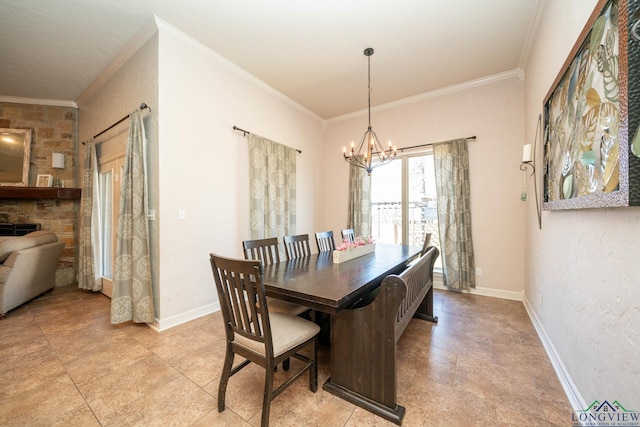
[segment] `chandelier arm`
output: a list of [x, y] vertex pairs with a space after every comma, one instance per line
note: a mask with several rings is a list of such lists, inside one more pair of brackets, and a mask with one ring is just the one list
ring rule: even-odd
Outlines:
[[[361, 155], [364, 158], [360, 153], [362, 152], [364, 145], [366, 141], [368, 132], [365, 132], [359, 143], [357, 147], [352, 150], [353, 154], [348, 156], [345, 153], [345, 158], [349, 163], [362, 168], [369, 169], [370, 165], [360, 159]], [[370, 156], [367, 156], [368, 160]]]

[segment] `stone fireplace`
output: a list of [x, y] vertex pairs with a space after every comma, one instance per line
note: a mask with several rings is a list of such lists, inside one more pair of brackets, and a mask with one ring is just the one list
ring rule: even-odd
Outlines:
[[[66, 188], [79, 187], [77, 171], [77, 116], [77, 108], [70, 107], [0, 102], [0, 128], [23, 129], [32, 129], [32, 134], [29, 179], [29, 186], [34, 186], [37, 174], [52, 174], [62, 180]], [[0, 187], [0, 223], [41, 224], [41, 229], [55, 232], [60, 240], [65, 243], [65, 248], [59, 262], [56, 274], [56, 287], [76, 283], [77, 261], [77, 248], [80, 201], [77, 197], [80, 190], [73, 191], [74, 197], [62, 196], [52, 189], [34, 194], [32, 190], [27, 198], [10, 191], [3, 191]], [[53, 152], [65, 154], [65, 169], [54, 170], [52, 166], [52, 156]]]

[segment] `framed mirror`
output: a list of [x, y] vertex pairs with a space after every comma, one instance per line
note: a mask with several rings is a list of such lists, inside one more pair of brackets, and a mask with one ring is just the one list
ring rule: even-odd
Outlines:
[[28, 186], [30, 158], [31, 134], [31, 129], [0, 129], [0, 185], [11, 186]]

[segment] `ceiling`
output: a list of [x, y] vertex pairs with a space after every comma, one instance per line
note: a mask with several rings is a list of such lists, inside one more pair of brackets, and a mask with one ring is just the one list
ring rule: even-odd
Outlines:
[[0, 96], [75, 101], [137, 33], [156, 16], [207, 46], [322, 118], [328, 119], [367, 108], [367, 59], [362, 50], [370, 46], [376, 51], [371, 58], [372, 107], [524, 67], [542, 0], [284, 0], [271, 1], [251, 0], [0, 0]]

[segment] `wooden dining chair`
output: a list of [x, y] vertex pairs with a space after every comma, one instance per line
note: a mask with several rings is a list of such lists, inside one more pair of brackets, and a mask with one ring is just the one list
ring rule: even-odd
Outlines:
[[336, 249], [333, 233], [333, 231], [326, 231], [322, 232], [315, 232], [316, 243], [317, 241], [318, 252], [328, 252], [332, 251]]
[[283, 236], [284, 243], [287, 259], [290, 260], [309, 256], [311, 254], [310, 250], [309, 239], [309, 234], [304, 234], [302, 235], [297, 235]]
[[[265, 293], [261, 262], [256, 260], [240, 260], [222, 257], [212, 253], [210, 259], [224, 323], [226, 339], [225, 359], [218, 389], [218, 412], [224, 411], [226, 390], [230, 377], [252, 362], [265, 368], [265, 381], [263, 397], [261, 426], [265, 427], [269, 425], [269, 415], [271, 402], [287, 387], [308, 370], [309, 374], [309, 387], [312, 392], [317, 392], [317, 335], [321, 328], [314, 323], [300, 317], [271, 311]], [[303, 367], [293, 375], [287, 375], [288, 379], [274, 389], [274, 371], [276, 366], [291, 357], [295, 358], [303, 362]], [[236, 354], [246, 359], [234, 367], [234, 358]], [[299, 352], [304, 348], [310, 348], [309, 357]]]
[[[280, 261], [278, 240], [277, 237], [253, 240], [246, 240], [242, 242], [244, 251], [245, 259], [250, 260], [260, 260], [263, 266], [273, 264]], [[275, 298], [270, 297], [266, 297], [269, 302], [271, 312], [277, 312], [297, 316], [301, 315], [310, 311], [309, 307]], [[283, 363], [283, 370], [288, 371], [290, 366], [290, 362], [287, 358]], [[315, 318], [311, 317], [312, 321]]]
[[353, 229], [344, 229], [340, 231], [342, 236], [343, 242], [346, 241], [353, 243], [355, 239], [355, 234]]
[[280, 261], [277, 236], [272, 238], [270, 238], [251, 240], [246, 240], [242, 242], [245, 259], [259, 260], [263, 262], [264, 265], [269, 265]]
[[[250, 260], [257, 260], [261, 261], [263, 265], [270, 265], [280, 261], [278, 242], [277, 237], [253, 240], [246, 240], [242, 242], [243, 246], [245, 259]], [[294, 315], [299, 315], [309, 310], [308, 307], [301, 305], [274, 298], [267, 297], [272, 312], [279, 312]]]

